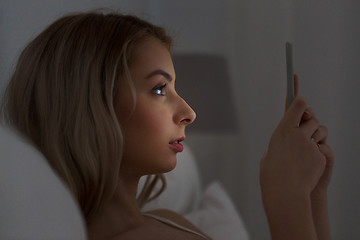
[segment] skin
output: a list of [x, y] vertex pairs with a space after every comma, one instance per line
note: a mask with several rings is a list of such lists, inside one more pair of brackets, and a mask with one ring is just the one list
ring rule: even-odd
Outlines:
[[330, 228], [327, 204], [327, 190], [330, 180], [334, 162], [334, 155], [332, 150], [326, 143], [328, 132], [327, 128], [320, 124], [313, 109], [307, 107], [306, 99], [298, 96], [298, 79], [295, 75], [295, 91], [296, 97], [271, 137], [269, 147], [261, 161], [260, 174], [260, 179], [263, 201], [270, 228], [272, 239], [331, 239]]
[[185, 136], [185, 127], [194, 121], [196, 114], [189, 106], [175, 91], [175, 72], [171, 57], [168, 50], [155, 38], [149, 38], [143, 43], [139, 45], [133, 57], [134, 61], [130, 64], [130, 71], [136, 90], [136, 104], [135, 111], [131, 113], [133, 103], [129, 86], [125, 82], [120, 86], [119, 97], [115, 106], [118, 118], [122, 128], [125, 140], [124, 155], [121, 168], [124, 172], [132, 174], [134, 178], [138, 178], [144, 175], [168, 172], [174, 169], [176, 165], [176, 151], [169, 147], [169, 142], [179, 138]]
[[[141, 176], [148, 174], [164, 173], [172, 170], [176, 165], [176, 151], [170, 146], [170, 142], [185, 135], [185, 128], [194, 121], [196, 114], [175, 91], [175, 72], [169, 51], [156, 38], [147, 38], [139, 43], [134, 53], [133, 59], [130, 65], [130, 71], [136, 91], [136, 106], [134, 104], [129, 86], [126, 82], [121, 82], [115, 103], [115, 110], [124, 135], [125, 144], [120, 174], [120, 179], [117, 190], [112, 200], [96, 214], [88, 226], [89, 239], [191, 239], [203, 239], [197, 235], [180, 230], [142, 215], [136, 200], [137, 185]], [[260, 180], [262, 189], [264, 207], [268, 218], [272, 239], [330, 239], [329, 223], [327, 213], [327, 199], [326, 194], [331, 174], [333, 162], [333, 154], [330, 147], [326, 144], [327, 134], [327, 128], [320, 125], [313, 109], [307, 107], [306, 100], [297, 96], [272, 135], [268, 150], [261, 162]], [[200, 232], [200, 231], [183, 217], [173, 212], [166, 210], [161, 210], [154, 213]], [[295, 84], [297, 93], [298, 85], [296, 77]]]
[[[138, 43], [130, 64], [129, 68], [136, 91], [136, 106], [134, 103], [129, 85], [124, 81], [119, 83], [119, 90], [115, 104], [115, 110], [122, 129], [125, 142], [124, 146], [118, 188], [112, 200], [100, 211], [94, 217], [88, 225], [89, 239], [203, 239], [196, 235], [167, 225], [142, 215], [136, 199], [137, 188], [140, 177], [144, 175], [163, 173], [173, 170], [176, 165], [176, 156], [177, 152], [169, 143], [180, 137], [185, 137], [185, 128], [195, 120], [196, 114], [191, 108], [177, 93], [175, 89], [175, 71], [169, 51], [159, 40], [149, 37]], [[198, 229], [181, 216], [168, 210], [155, 211], [159, 215], [200, 232]]]

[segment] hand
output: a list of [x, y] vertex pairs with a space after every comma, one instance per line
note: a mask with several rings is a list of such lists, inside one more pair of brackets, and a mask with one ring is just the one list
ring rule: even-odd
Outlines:
[[[320, 125], [319, 127], [313, 135], [311, 140], [318, 144], [319, 150], [324, 156], [326, 159], [326, 167], [324, 172], [317, 185], [313, 191], [311, 195], [312, 199], [314, 200], [323, 198], [327, 193], [327, 188], [330, 182], [331, 177], [334, 163], [334, 154], [330, 146], [326, 144], [327, 139], [328, 135], [328, 130], [326, 126]], [[316, 116], [314, 110], [309, 107], [303, 116], [300, 125], [304, 121], [309, 120], [312, 116]], [[295, 97], [299, 96], [298, 95], [299, 87], [299, 82], [298, 77], [296, 74], [294, 77], [294, 83]], [[287, 104], [285, 104], [285, 113], [287, 110]]]
[[319, 150], [317, 143], [311, 140], [314, 134], [320, 126], [318, 120], [312, 116], [313, 112], [312, 109], [307, 108], [306, 100], [301, 97], [296, 97], [275, 130], [270, 140], [269, 147], [261, 161], [260, 170], [260, 181], [264, 208], [268, 219], [272, 239], [318, 239], [318, 232], [313, 217], [311, 194], [316, 187], [325, 169], [326, 164], [326, 160], [324, 156]]
[[319, 149], [317, 143], [312, 140], [313, 135], [320, 128], [319, 121], [312, 115], [312, 110], [307, 108], [306, 100], [301, 97], [296, 97], [290, 107], [286, 112], [283, 118], [274, 132], [271, 138], [268, 150], [261, 162], [260, 181], [262, 188], [264, 194], [272, 194], [288, 195], [297, 195], [310, 196], [311, 192], [315, 189], [325, 170], [326, 166], [326, 159], [323, 154]]
[[[326, 143], [328, 131], [325, 126], [320, 125], [313, 109], [307, 108], [305, 98], [297, 97], [298, 93], [298, 79], [296, 75], [294, 79], [295, 91], [295, 98], [289, 109], [286, 109], [285, 114], [283, 118], [271, 137], [269, 148], [261, 161], [260, 172], [260, 181], [262, 189], [263, 201], [273, 239], [331, 239], [330, 228], [327, 205], [327, 188], [330, 181], [334, 160], [334, 155], [331, 149]], [[301, 225], [301, 235], [298, 231]]]
[[326, 159], [326, 166], [323, 174], [319, 180], [315, 188], [311, 193], [311, 206], [314, 225], [316, 230], [318, 239], [321, 240], [330, 240], [331, 236], [330, 225], [328, 213], [327, 188], [329, 184], [333, 167], [334, 161], [334, 155], [332, 150], [326, 143], [327, 136], [328, 132], [326, 126], [320, 126], [318, 130], [314, 133], [312, 137], [313, 141], [317, 143], [320, 151]]

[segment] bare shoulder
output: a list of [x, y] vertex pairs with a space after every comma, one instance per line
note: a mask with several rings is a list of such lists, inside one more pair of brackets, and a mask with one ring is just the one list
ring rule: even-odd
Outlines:
[[186, 228], [190, 229], [194, 231], [202, 234], [205, 235], [201, 230], [183, 216], [173, 211], [166, 209], [156, 209], [158, 210], [154, 210], [147, 212], [147, 213], [161, 217], [169, 220], [173, 222]]
[[[143, 224], [124, 232], [120, 235], [117, 236], [113, 239], [130, 240], [136, 239], [157, 240], [166, 240], [170, 239], [175, 240], [202, 240], [206, 238], [188, 231], [186, 231], [180, 228], [183, 227], [206, 236], [206, 234], [202, 233], [198, 228], [185, 218], [179, 214], [175, 212], [168, 210], [164, 209], [155, 210], [146, 212], [145, 216], [149, 214], [154, 217], [148, 216], [146, 221]], [[164, 222], [156, 219], [156, 217], [160, 217], [162, 219], [170, 220], [171, 222], [182, 227], [179, 227], [172, 225], [174, 224]]]

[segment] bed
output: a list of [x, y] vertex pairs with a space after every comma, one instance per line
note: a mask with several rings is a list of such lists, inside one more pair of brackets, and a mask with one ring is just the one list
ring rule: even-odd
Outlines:
[[[25, 239], [29, 240], [48, 239], [70, 239], [79, 240], [86, 239], [86, 229], [82, 215], [75, 200], [60, 179], [47, 163], [42, 155], [30, 144], [13, 131], [0, 125], [0, 235], [0, 239]], [[196, 161], [189, 147], [185, 146], [185, 151], [178, 155], [178, 164], [175, 170], [166, 174], [167, 187], [161, 196], [145, 205], [141, 211], [146, 211], [159, 208], [167, 208], [182, 214], [188, 219], [214, 239], [241, 240], [247, 240], [249, 237], [242, 220], [233, 203], [220, 182], [216, 181], [204, 187], [201, 184], [201, 177], [197, 168]], [[138, 187], [141, 188], [144, 181], [142, 178]]]

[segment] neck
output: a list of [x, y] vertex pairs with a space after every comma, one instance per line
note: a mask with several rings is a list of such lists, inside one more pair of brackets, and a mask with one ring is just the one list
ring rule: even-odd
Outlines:
[[120, 180], [113, 198], [107, 203], [93, 216], [88, 224], [88, 229], [89, 239], [103, 239], [112, 237], [137, 227], [144, 223], [144, 219], [142, 215], [136, 199], [136, 195], [139, 177], [120, 176]]

